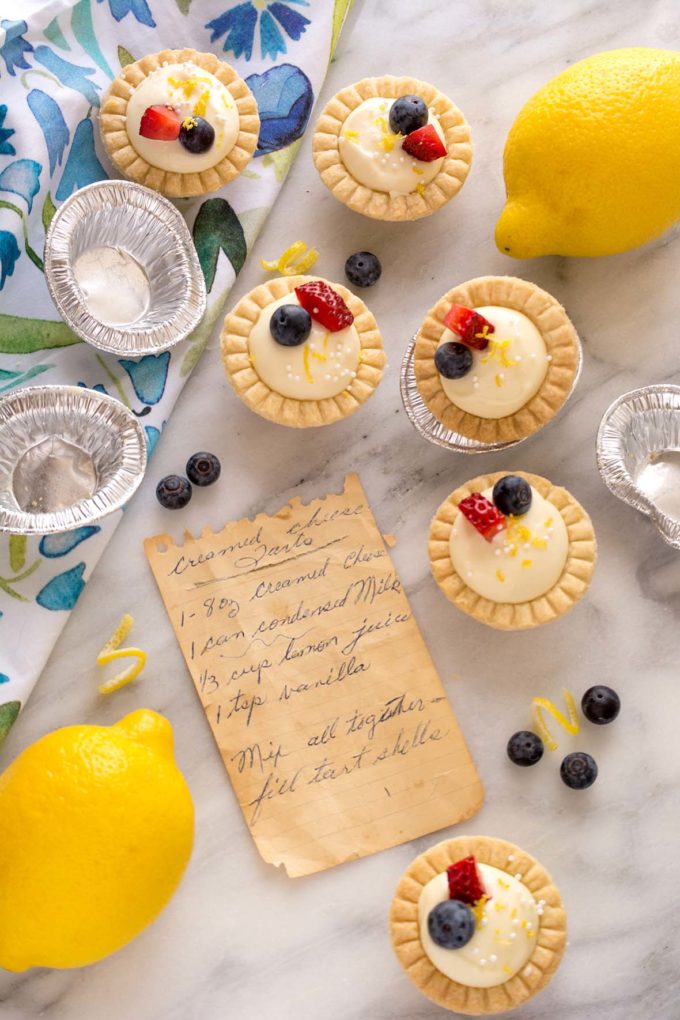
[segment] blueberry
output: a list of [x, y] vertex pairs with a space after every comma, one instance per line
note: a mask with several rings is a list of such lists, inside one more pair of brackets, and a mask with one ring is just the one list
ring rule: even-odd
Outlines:
[[277, 343], [287, 347], [298, 346], [304, 342], [310, 334], [312, 326], [312, 321], [309, 313], [298, 304], [286, 304], [278, 307], [273, 313], [270, 320], [270, 331], [273, 338]]
[[187, 505], [191, 499], [192, 495], [192, 487], [187, 478], [175, 474], [171, 474], [163, 478], [158, 484], [156, 490], [156, 495], [158, 500], [161, 505], [168, 509], [181, 509]]
[[570, 788], [576, 790], [586, 789], [594, 783], [598, 774], [598, 768], [594, 759], [588, 754], [584, 752], [574, 752], [566, 756], [561, 763], [560, 774], [563, 781]]
[[211, 124], [201, 116], [194, 116], [185, 119], [180, 129], [179, 138], [180, 143], [189, 151], [194, 154], [204, 153], [212, 147], [215, 137], [215, 131]]
[[463, 344], [456, 342], [447, 342], [438, 347], [434, 358], [437, 371], [446, 379], [457, 379], [466, 375], [472, 369], [473, 357], [471, 349]]
[[214, 454], [207, 452], [197, 452], [190, 457], [187, 463], [186, 468], [187, 475], [190, 481], [195, 485], [200, 487], [212, 485], [219, 477], [221, 470], [221, 465], [219, 460]]
[[428, 916], [428, 930], [431, 938], [439, 946], [449, 949], [459, 949], [468, 943], [474, 934], [476, 925], [474, 916], [468, 905], [458, 900], [449, 900], [441, 902], [431, 910]]
[[587, 719], [593, 723], [603, 725], [610, 723], [618, 716], [620, 709], [620, 698], [612, 688], [602, 685], [597, 685], [590, 688], [584, 693], [581, 703], [582, 710]]
[[382, 268], [380, 261], [374, 254], [364, 251], [359, 251], [347, 258], [345, 265], [345, 274], [350, 283], [359, 287], [369, 287], [374, 285], [381, 276]]
[[406, 135], [428, 124], [428, 109], [426, 104], [420, 96], [411, 94], [399, 98], [391, 105], [389, 116], [389, 125], [392, 132]]
[[534, 765], [542, 758], [544, 751], [543, 742], [539, 736], [531, 731], [517, 731], [509, 740], [507, 746], [507, 754], [510, 760], [518, 766], [527, 767]]
[[531, 487], [525, 479], [514, 475], [508, 475], [499, 479], [494, 485], [492, 499], [497, 508], [505, 515], [519, 516], [527, 513], [531, 506], [532, 500], [532, 494]]

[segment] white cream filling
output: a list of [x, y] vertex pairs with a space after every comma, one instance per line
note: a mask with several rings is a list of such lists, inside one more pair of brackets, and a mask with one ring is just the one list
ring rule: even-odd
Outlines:
[[[493, 325], [495, 330], [486, 349], [482, 351], [472, 350], [473, 362], [471, 370], [460, 379], [447, 379], [440, 375], [441, 384], [448, 399], [462, 410], [482, 418], [497, 419], [513, 414], [530, 401], [540, 388], [548, 371], [549, 357], [543, 337], [531, 320], [522, 313], [509, 308], [497, 306], [484, 306], [474, 309]], [[438, 346], [448, 342], [459, 342], [458, 336], [446, 328]]]
[[249, 335], [249, 354], [254, 368], [261, 380], [273, 390], [283, 396], [299, 400], [318, 400], [336, 396], [351, 384], [359, 364], [361, 344], [354, 324], [337, 332], [329, 332], [312, 317], [312, 331], [304, 344], [292, 347], [283, 346], [275, 341], [270, 332], [270, 318], [278, 307], [287, 304], [300, 304], [294, 292], [268, 304], [261, 312]]
[[[128, 103], [126, 126], [130, 142], [139, 155], [151, 165], [170, 172], [185, 173], [199, 173], [217, 165], [233, 148], [239, 133], [240, 121], [238, 110], [229, 90], [212, 74], [190, 62], [161, 66], [147, 76], [134, 91]], [[172, 106], [182, 118], [201, 115], [215, 130], [215, 142], [206, 152], [198, 154], [191, 153], [178, 140], [162, 141], [142, 137], [139, 132], [142, 117], [147, 108], [156, 105]]]
[[469, 987], [487, 988], [503, 984], [520, 971], [532, 955], [540, 925], [540, 915], [542, 911], [525, 885], [512, 875], [492, 866], [477, 863], [484, 885], [491, 898], [484, 904], [473, 938], [461, 949], [448, 949], [437, 945], [430, 937], [427, 922], [430, 911], [438, 904], [449, 899], [447, 872], [437, 875], [423, 887], [418, 903], [420, 938], [424, 951], [436, 968], [452, 980]]
[[[461, 513], [457, 516], [451, 531], [449, 546], [453, 567], [465, 583], [481, 596], [497, 603], [519, 603], [539, 597], [552, 588], [562, 574], [567, 559], [569, 542], [566, 525], [559, 511], [532, 487], [532, 504], [527, 514], [508, 519], [508, 527], [495, 536], [491, 542], [487, 541]], [[491, 500], [493, 488], [488, 488], [482, 494]]]
[[[429, 162], [417, 160], [402, 149], [403, 136], [392, 132], [389, 126], [389, 112], [394, 100], [375, 96], [364, 101], [349, 114], [344, 123], [339, 140], [339, 150], [342, 161], [349, 172], [358, 182], [376, 191], [386, 192], [393, 196], [410, 194], [434, 179], [439, 171], [445, 157]], [[433, 124], [442, 142], [446, 145], [444, 133], [435, 114], [429, 111], [428, 123]]]

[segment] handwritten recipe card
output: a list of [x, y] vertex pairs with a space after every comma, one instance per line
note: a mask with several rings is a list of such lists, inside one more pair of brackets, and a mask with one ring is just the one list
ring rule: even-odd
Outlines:
[[465, 819], [480, 807], [483, 797], [481, 784], [358, 477], [348, 476], [343, 492], [303, 504], [296, 499], [275, 514], [228, 523], [218, 535], [208, 531], [178, 548], [166, 534], [145, 540], [145, 551], [247, 823], [262, 857], [296, 878], [399, 844]]

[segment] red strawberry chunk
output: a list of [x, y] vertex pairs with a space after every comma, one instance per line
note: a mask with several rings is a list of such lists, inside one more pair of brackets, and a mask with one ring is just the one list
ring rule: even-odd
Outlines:
[[476, 350], [484, 350], [488, 345], [490, 335], [494, 333], [495, 327], [483, 316], [474, 310], [461, 305], [453, 304], [448, 311], [444, 319], [444, 323], [450, 330], [458, 335], [460, 342]]
[[155, 105], [147, 108], [141, 118], [139, 132], [141, 136], [150, 139], [164, 141], [176, 140], [179, 136], [181, 125], [181, 119], [179, 115], [172, 107], [165, 105]]
[[429, 124], [408, 134], [402, 144], [403, 150], [418, 160], [425, 162], [431, 162], [446, 155], [447, 150], [433, 125]]
[[475, 904], [483, 897], [490, 898], [483, 884], [480, 873], [477, 868], [475, 857], [471, 855], [456, 862], [447, 868], [447, 873], [450, 899], [455, 899], [471, 905]]
[[507, 519], [498, 509], [495, 505], [480, 493], [476, 492], [465, 498], [459, 505], [459, 509], [466, 518], [485, 539], [490, 542], [494, 536], [507, 527]]
[[331, 332], [337, 332], [353, 324], [354, 316], [341, 296], [326, 283], [320, 280], [315, 280], [295, 288], [295, 292], [301, 305], [310, 315], [314, 319]]

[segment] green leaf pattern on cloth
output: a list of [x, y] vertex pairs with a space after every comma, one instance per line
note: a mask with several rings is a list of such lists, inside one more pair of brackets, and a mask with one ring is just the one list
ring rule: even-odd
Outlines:
[[[219, 326], [225, 300], [262, 226], [295, 155], [350, 0], [196, 0], [72, 0], [68, 3], [27, 5], [26, 21], [11, 22], [0, 50], [2, 98], [0, 126], [0, 394], [33, 381], [87, 386], [119, 398], [143, 419], [150, 451], [156, 443], [182, 386]], [[191, 228], [209, 293], [207, 315], [191, 337], [164, 355], [135, 360], [104, 355], [82, 342], [57, 316], [46, 286], [42, 259], [45, 237], [59, 204], [78, 188], [103, 178], [110, 169], [99, 139], [97, 119], [102, 96], [119, 70], [144, 54], [181, 44], [216, 53], [248, 80], [264, 117], [257, 155], [244, 174], [216, 194], [177, 203]], [[26, 701], [58, 635], [121, 516], [122, 510], [93, 526], [51, 540], [0, 535], [0, 743]]]

